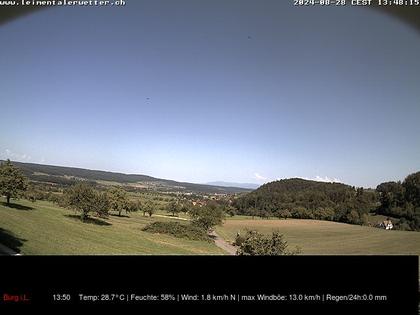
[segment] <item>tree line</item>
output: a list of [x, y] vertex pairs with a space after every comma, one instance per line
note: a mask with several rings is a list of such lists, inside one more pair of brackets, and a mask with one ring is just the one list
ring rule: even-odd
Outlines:
[[419, 172], [408, 175], [403, 182], [386, 182], [377, 186], [377, 191], [379, 195], [380, 204], [377, 209], [377, 213], [398, 218], [399, 218], [399, 225], [401, 229], [410, 230], [420, 230], [420, 172]]

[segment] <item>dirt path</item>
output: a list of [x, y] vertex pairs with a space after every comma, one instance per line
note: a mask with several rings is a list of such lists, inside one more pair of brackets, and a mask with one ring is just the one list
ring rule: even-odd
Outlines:
[[164, 215], [155, 214], [152, 216], [156, 217], [160, 217], [173, 219], [178, 220], [189, 221], [190, 219], [178, 217], [166, 215]]
[[213, 231], [208, 235], [211, 235], [214, 239], [216, 247], [217, 246], [225, 251], [229, 253], [229, 255], [235, 255], [237, 250], [238, 249], [234, 246], [228, 243], [222, 238], [214, 231]]

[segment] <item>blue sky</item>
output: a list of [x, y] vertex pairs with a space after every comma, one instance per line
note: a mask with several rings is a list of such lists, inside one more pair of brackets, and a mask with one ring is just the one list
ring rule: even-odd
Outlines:
[[294, 7], [287, 1], [127, 1], [126, 7], [86, 8], [52, 8], [15, 20], [0, 27], [0, 43], [7, 43], [0, 50], [0, 158], [39, 163], [143, 174], [188, 182], [228, 181], [261, 183], [279, 178], [298, 177], [340, 181], [358, 186], [373, 187], [383, 181], [400, 180], [420, 167], [420, 33], [398, 20], [366, 8]]

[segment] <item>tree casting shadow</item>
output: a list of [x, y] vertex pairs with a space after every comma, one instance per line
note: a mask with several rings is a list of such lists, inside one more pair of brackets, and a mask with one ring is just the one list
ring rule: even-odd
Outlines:
[[[24, 244], [22, 243], [28, 240], [17, 237], [11, 232], [7, 230], [0, 228], [0, 244], [1, 244], [17, 252], [20, 252], [20, 247]], [[0, 255], [5, 254], [7, 253], [2, 253], [0, 249]]]
[[98, 225], [103, 226], [108, 226], [112, 225], [112, 224], [105, 221], [97, 218], [90, 217], [86, 218], [83, 222], [80, 218], [80, 215], [74, 215], [66, 214], [68, 215], [64, 215], [64, 216], [74, 220], [80, 221], [81, 223], [85, 223]]
[[34, 208], [32, 207], [25, 206], [18, 204], [12, 203], [8, 204], [5, 202], [1, 202], [1, 205], [5, 207], [13, 208], [19, 210], [26, 210], [24, 211], [34, 210]]

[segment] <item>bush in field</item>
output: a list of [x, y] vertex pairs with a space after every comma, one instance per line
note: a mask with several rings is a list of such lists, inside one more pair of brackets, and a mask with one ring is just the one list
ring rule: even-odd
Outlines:
[[408, 231], [411, 230], [411, 227], [409, 223], [405, 218], [401, 218], [398, 223], [394, 225], [394, 228], [398, 230]]
[[233, 244], [233, 245], [237, 246], [241, 246], [246, 239], [246, 237], [242, 235], [241, 235], [238, 233]]
[[182, 224], [178, 222], [155, 222], [150, 224], [143, 228], [143, 230], [152, 233], [157, 233], [168, 234], [179, 238], [183, 238], [191, 240], [195, 240], [210, 241], [210, 239], [205, 230], [199, 227], [195, 226], [191, 224]]
[[256, 231], [248, 231], [243, 240], [241, 240], [237, 255], [249, 255], [253, 256], [258, 255], [291, 255], [299, 253], [301, 251], [297, 248], [294, 252], [287, 250], [288, 246], [287, 242], [283, 239], [283, 235], [278, 232], [273, 232], [271, 236], [266, 236]]

